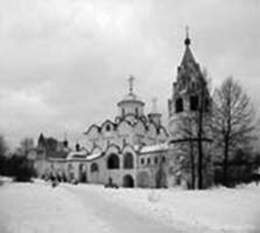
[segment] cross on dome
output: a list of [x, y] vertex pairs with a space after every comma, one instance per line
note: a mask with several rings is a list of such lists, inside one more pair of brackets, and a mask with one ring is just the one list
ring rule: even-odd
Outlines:
[[128, 81], [129, 83], [129, 93], [132, 94], [133, 94], [133, 84], [135, 77], [133, 75], [129, 75]]
[[157, 113], [157, 100], [159, 99], [156, 98], [152, 98], [152, 111], [153, 113]]

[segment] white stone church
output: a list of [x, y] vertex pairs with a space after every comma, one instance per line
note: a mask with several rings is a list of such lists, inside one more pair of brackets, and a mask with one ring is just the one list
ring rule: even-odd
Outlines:
[[190, 48], [190, 40], [187, 34], [185, 41], [185, 49], [183, 57], [180, 64], [177, 69], [177, 80], [173, 84], [173, 92], [168, 102], [168, 107], [169, 115], [167, 127], [162, 124], [161, 119], [161, 113], [157, 112], [155, 106], [150, 113], [146, 114], [145, 108], [145, 104], [142, 100], [135, 92], [133, 88], [133, 77], [129, 77], [129, 90], [125, 97], [117, 103], [118, 113], [113, 120], [106, 120], [100, 125], [92, 124], [85, 132], [85, 145], [77, 145], [75, 150], [69, 149], [67, 140], [60, 144], [59, 153], [47, 157], [43, 134], [39, 140], [36, 159], [34, 165], [40, 177], [53, 175], [63, 177], [67, 180], [76, 179], [80, 182], [94, 183], [99, 184], [107, 184], [109, 179], [119, 186], [128, 187], [169, 187], [181, 184], [187, 185], [189, 181], [189, 173], [180, 173], [180, 166], [178, 162], [178, 148], [180, 143], [185, 143], [186, 139], [179, 134], [177, 125], [183, 114], [194, 114], [198, 109], [199, 100], [197, 93], [197, 88], [203, 77], [199, 64], [195, 60]]

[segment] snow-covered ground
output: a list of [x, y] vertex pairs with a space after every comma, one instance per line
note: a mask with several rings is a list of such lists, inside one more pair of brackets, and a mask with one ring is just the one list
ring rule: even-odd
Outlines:
[[201, 191], [193, 191], [177, 189], [155, 190], [149, 190], [141, 189], [129, 190], [123, 189], [119, 191], [114, 190], [104, 190], [97, 189], [97, 192], [107, 193], [104, 195], [112, 201], [118, 202], [138, 213], [142, 213], [145, 215], [149, 215], [166, 224], [182, 225], [184, 223], [188, 224], [192, 228], [201, 227], [201, 231], [212, 232], [239, 232], [243, 233], [248, 232], [256, 232], [260, 233], [260, 187], [256, 187], [255, 183], [242, 187], [242, 186], [235, 189], [228, 189], [224, 187]]
[[52, 189], [49, 184], [38, 181], [31, 184], [6, 183], [0, 187], [0, 233], [7, 233], [77, 233], [86, 232], [90, 233], [117, 232], [123, 233], [138, 232], [147, 232], [151, 233], [162, 232], [239, 232], [243, 233], [250, 232], [260, 232], [260, 188], [253, 184], [234, 189], [218, 188], [202, 191], [192, 191], [177, 189], [154, 190], [148, 189], [107, 189], [97, 185], [80, 185], [76, 186], [64, 184]]

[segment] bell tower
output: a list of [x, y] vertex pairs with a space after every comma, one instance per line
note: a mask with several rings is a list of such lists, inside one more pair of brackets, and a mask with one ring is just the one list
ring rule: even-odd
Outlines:
[[[202, 102], [206, 109], [208, 108], [210, 98], [209, 93], [207, 87], [207, 83], [204, 76], [201, 71], [199, 63], [197, 63], [190, 48], [191, 44], [191, 40], [189, 36], [188, 28], [186, 28], [186, 37], [184, 41], [185, 49], [180, 65], [177, 68], [177, 77], [175, 82], [173, 82], [172, 90], [172, 94], [168, 102], [169, 124], [169, 132], [172, 137], [178, 137], [178, 132], [176, 126], [181, 118], [188, 114], [191, 116], [197, 113]], [[202, 88], [204, 94], [203, 101], [201, 101], [201, 94]]]

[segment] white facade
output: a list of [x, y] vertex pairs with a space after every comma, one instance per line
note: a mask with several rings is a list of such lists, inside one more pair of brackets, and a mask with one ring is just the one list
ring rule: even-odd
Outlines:
[[110, 179], [116, 184], [120, 186], [131, 187], [167, 187], [179, 184], [184, 180], [188, 181], [190, 179], [187, 174], [180, 174], [178, 151], [179, 145], [186, 143], [179, 133], [177, 124], [184, 114], [192, 116], [197, 109], [191, 109], [194, 102], [193, 98], [198, 92], [198, 84], [202, 75], [198, 64], [196, 63], [189, 47], [190, 41], [187, 37], [185, 41], [186, 49], [181, 64], [178, 68], [177, 81], [173, 83], [173, 92], [171, 98], [168, 102], [169, 112], [169, 135], [166, 128], [161, 124], [161, 114], [157, 112], [155, 107], [149, 114], [145, 115], [145, 104], [133, 91], [133, 76], [129, 80], [129, 91], [127, 95], [117, 103], [118, 113], [113, 120], [106, 120], [100, 125], [94, 124], [88, 127], [85, 133], [84, 150], [80, 149], [71, 152], [64, 158], [47, 158], [44, 167], [38, 170], [44, 171], [49, 174], [54, 174], [64, 177], [68, 180], [75, 179], [83, 182], [107, 184]]

